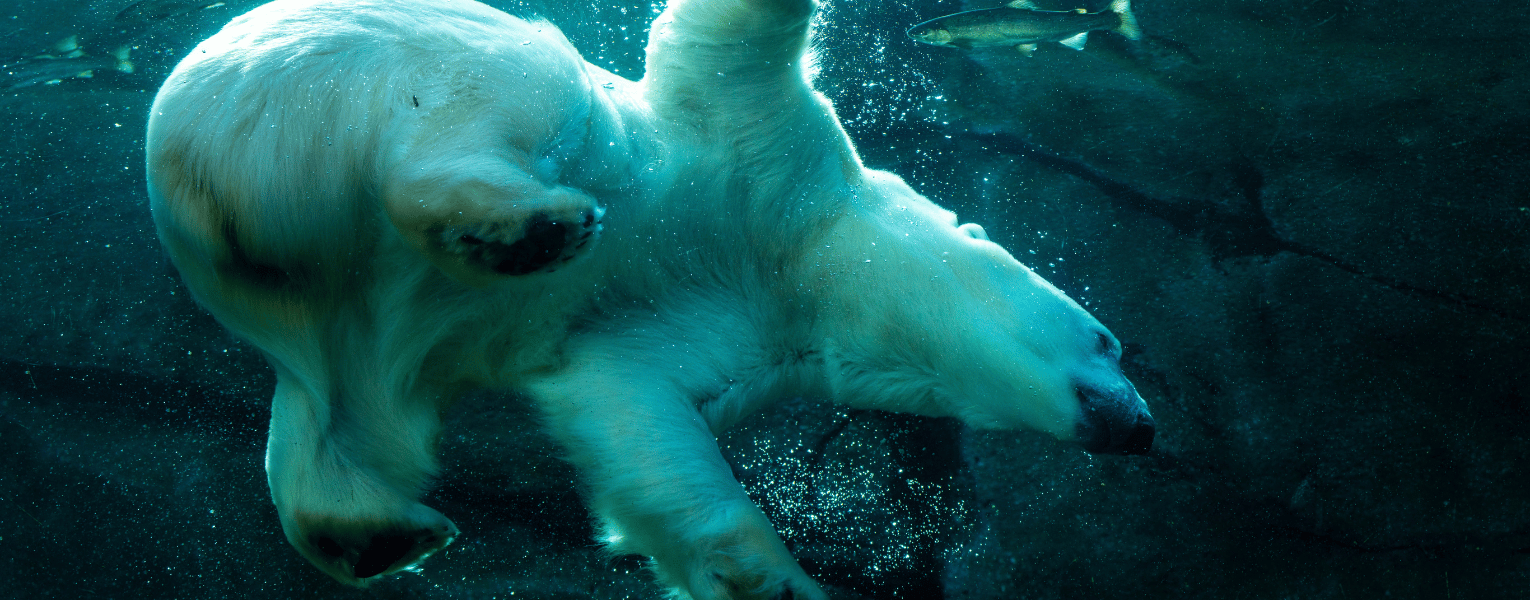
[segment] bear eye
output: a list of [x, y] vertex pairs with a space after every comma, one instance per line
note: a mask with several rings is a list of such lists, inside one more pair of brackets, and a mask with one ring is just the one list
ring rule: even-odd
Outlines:
[[1097, 332], [1097, 353], [1114, 356], [1116, 353], [1114, 340], [1107, 334], [1103, 332]]

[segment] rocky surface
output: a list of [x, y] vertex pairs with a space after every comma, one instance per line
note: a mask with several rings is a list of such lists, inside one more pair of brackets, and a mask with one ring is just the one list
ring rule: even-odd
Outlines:
[[[1126, 367], [1160, 422], [1154, 453], [1144, 457], [1095, 457], [1031, 434], [971, 432], [952, 422], [839, 410], [810, 399], [789, 399], [722, 438], [727, 455], [805, 565], [841, 598], [1067, 598], [1119, 596], [1196, 598], [1520, 598], [1530, 586], [1530, 441], [1530, 295], [1530, 79], [1526, 7], [1508, 2], [1441, 3], [1141, 1], [1137, 12], [1149, 39], [1137, 44], [1097, 33], [1084, 53], [1045, 45], [1030, 59], [1002, 49], [971, 52], [916, 46], [901, 36], [907, 24], [969, 7], [959, 2], [832, 3], [821, 28], [821, 85], [835, 100], [869, 164], [896, 171], [993, 237], [1089, 308], [1126, 343]], [[260, 463], [272, 376], [256, 354], [192, 305], [157, 248], [142, 192], [142, 130], [154, 87], [189, 47], [253, 1], [153, 18], [115, 19], [130, 2], [18, 3], [0, 29], [0, 51], [25, 57], [74, 32], [88, 50], [133, 41], [139, 71], [0, 91], [0, 239], [7, 257], [0, 270], [0, 494], [0, 589], [15, 597], [411, 597], [656, 598], [636, 560], [600, 555], [569, 471], [514, 397], [477, 395], [454, 411], [442, 452], [448, 471], [431, 499], [465, 534], [424, 570], [358, 592], [340, 588], [287, 548], [266, 492]], [[506, 5], [552, 17], [594, 61], [636, 77], [649, 5]]]

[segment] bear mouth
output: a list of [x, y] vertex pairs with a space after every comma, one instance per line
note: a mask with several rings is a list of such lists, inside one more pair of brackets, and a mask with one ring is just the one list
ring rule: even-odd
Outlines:
[[1095, 454], [1138, 455], [1147, 454], [1151, 449], [1156, 430], [1155, 421], [1146, 410], [1142, 401], [1133, 388], [1128, 383], [1124, 386], [1103, 387], [1084, 384], [1075, 385], [1075, 389], [1082, 411], [1081, 417], [1075, 428], [1075, 438], [1088, 453]]

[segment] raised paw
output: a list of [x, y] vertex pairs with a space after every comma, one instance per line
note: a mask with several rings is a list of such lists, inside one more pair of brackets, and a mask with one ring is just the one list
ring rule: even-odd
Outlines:
[[518, 275], [553, 272], [582, 255], [592, 248], [601, 231], [604, 208], [596, 206], [571, 215], [556, 215], [544, 212], [534, 214], [518, 227], [496, 222], [448, 227], [442, 232], [442, 242], [448, 251], [464, 255], [470, 261], [503, 275]]

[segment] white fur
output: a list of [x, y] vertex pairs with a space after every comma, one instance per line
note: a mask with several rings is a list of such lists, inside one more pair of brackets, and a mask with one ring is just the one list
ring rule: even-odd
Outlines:
[[[269, 482], [288, 539], [317, 566], [353, 585], [414, 564], [450, 541], [457, 529], [417, 499], [436, 470], [434, 447], [442, 410], [466, 388], [516, 388], [533, 396], [581, 477], [612, 550], [650, 555], [662, 585], [693, 598], [823, 597], [733, 479], [713, 436], [762, 405], [790, 393], [826, 395], [851, 406], [960, 417], [976, 427], [1036, 428], [1070, 440], [1080, 411], [1071, 382], [1120, 379], [1113, 359], [1097, 352], [1098, 322], [967, 224], [915, 193], [896, 176], [863, 168], [826, 99], [809, 87], [803, 65], [810, 0], [677, 0], [654, 24], [645, 81], [630, 83], [584, 62], [551, 24], [518, 20], [467, 0], [280, 0], [244, 15], [194, 50], [164, 85], [152, 110], [148, 146], [152, 208], [161, 237], [190, 289], [225, 325], [263, 349], [278, 374], [267, 458]], [[572, 220], [604, 211], [604, 228], [555, 271], [502, 275], [471, 256], [474, 237], [513, 243], [534, 214]], [[408, 537], [413, 547], [374, 576], [353, 571], [380, 534]]]

